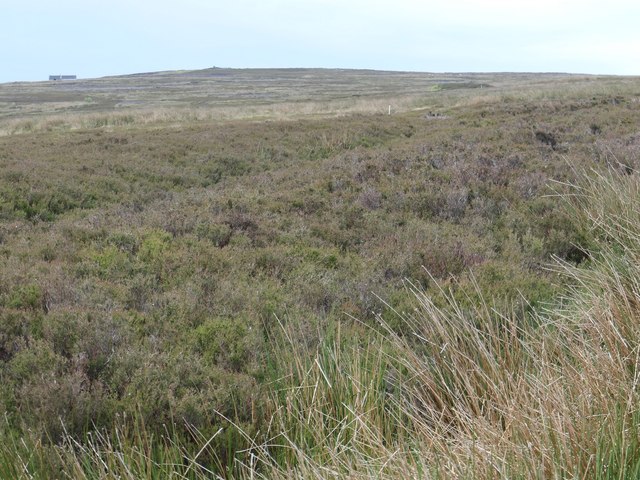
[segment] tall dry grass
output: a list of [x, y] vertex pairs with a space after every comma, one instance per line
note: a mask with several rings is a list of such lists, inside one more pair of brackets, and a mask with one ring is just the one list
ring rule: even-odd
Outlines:
[[640, 377], [640, 183], [638, 175], [595, 175], [589, 176], [566, 199], [577, 220], [590, 229], [595, 244], [589, 263], [578, 268], [558, 262], [555, 270], [572, 278], [573, 290], [546, 311], [533, 314], [495, 311], [488, 302], [464, 309], [449, 296], [448, 308], [438, 308], [424, 291], [408, 286], [416, 300], [416, 311], [401, 315], [406, 329], [401, 335], [382, 325], [382, 337], [373, 344], [343, 352], [338, 342], [321, 348], [313, 355], [299, 351], [290, 364], [288, 391], [275, 399], [274, 431], [286, 453], [262, 445], [255, 451], [260, 461], [269, 465], [263, 478], [422, 478], [525, 479], [570, 478], [640, 478], [640, 405], [637, 388]]
[[99, 113], [80, 113], [70, 112], [4, 119], [0, 119], [0, 137], [27, 133], [47, 131], [67, 131], [89, 129], [111, 129], [127, 127], [181, 126], [201, 122], [211, 123], [246, 120], [254, 121], [273, 120], [293, 120], [311, 117], [330, 118], [356, 114], [387, 114], [390, 105], [394, 114], [406, 112], [424, 104], [426, 98], [422, 95], [410, 94], [406, 95], [385, 95], [357, 97], [341, 99], [298, 101], [258, 104], [220, 104], [203, 107], [181, 106], [170, 108], [160, 106], [140, 108], [121, 108], [113, 110], [105, 110]]

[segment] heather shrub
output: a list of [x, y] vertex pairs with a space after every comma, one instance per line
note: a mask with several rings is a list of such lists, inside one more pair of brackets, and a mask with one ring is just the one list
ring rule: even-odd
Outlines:
[[[529, 76], [497, 76], [503, 83], [468, 94], [469, 85], [431, 91], [418, 81], [419, 99], [387, 116], [388, 99], [373, 101], [368, 114], [326, 117], [318, 104], [303, 118], [278, 119], [285, 113], [256, 107], [254, 121], [224, 119], [229, 113], [211, 105], [195, 111], [133, 112], [133, 123], [105, 112], [48, 123], [35, 117], [31, 130], [17, 133], [0, 120], [0, 360], [0, 401], [7, 423], [0, 428], [0, 477], [15, 478], [16, 451], [31, 476], [45, 478], [125, 478], [242, 476], [243, 463], [255, 478], [326, 477], [427, 478], [563, 477], [598, 478], [597, 462], [628, 466], [607, 470], [633, 476], [633, 414], [622, 404], [608, 401], [633, 383], [616, 365], [634, 369], [634, 323], [572, 322], [581, 315], [540, 316], [572, 301], [571, 285], [591, 285], [583, 276], [560, 275], [549, 266], [559, 260], [565, 271], [589, 272], [598, 279], [608, 261], [621, 273], [615, 289], [600, 283], [593, 312], [603, 312], [614, 302], [619, 313], [636, 301], [623, 289], [634, 287], [632, 240], [615, 241], [635, 223], [613, 221], [633, 212], [632, 192], [616, 200], [617, 182], [589, 197], [588, 206], [611, 205], [595, 215], [615, 230], [601, 232], [579, 210], [563, 210], [563, 200], [580, 196], [570, 186], [579, 171], [612, 168], [631, 186], [638, 145], [635, 85], [621, 80], [572, 78], [569, 90], [558, 76], [544, 77], [545, 90], [508, 90]], [[596, 253], [608, 244], [615, 256], [599, 261]], [[554, 136], [555, 146], [535, 137], [537, 131]], [[623, 99], [600, 93], [615, 84]], [[58, 470], [28, 470], [53, 462]], [[300, 115], [304, 100], [288, 106]]]
[[9, 308], [32, 310], [46, 310], [46, 301], [44, 293], [38, 285], [31, 284], [29, 285], [22, 285], [13, 290], [8, 296], [6, 304]]
[[235, 372], [242, 372], [253, 371], [258, 360], [259, 348], [259, 339], [252, 333], [253, 327], [241, 318], [234, 318], [220, 319], [208, 319], [194, 330], [195, 350], [209, 363], [218, 366], [223, 369]]

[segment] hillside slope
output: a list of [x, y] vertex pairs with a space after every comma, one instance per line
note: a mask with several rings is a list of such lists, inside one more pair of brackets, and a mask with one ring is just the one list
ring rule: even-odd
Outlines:
[[[574, 462], [581, 441], [590, 438], [607, 447], [606, 435], [622, 435], [627, 430], [594, 432], [595, 423], [572, 424], [574, 411], [551, 412], [552, 405], [580, 404], [579, 418], [598, 418], [617, 405], [611, 428], [627, 424], [635, 409], [601, 398], [592, 414], [577, 387], [584, 378], [593, 383], [605, 370], [584, 371], [598, 341], [579, 337], [589, 303], [569, 314], [560, 295], [592, 278], [612, 278], [633, 250], [632, 222], [623, 219], [634, 212], [632, 193], [640, 141], [640, 86], [637, 79], [522, 74], [451, 76], [358, 71], [214, 71], [170, 73], [63, 83], [0, 85], [0, 408], [4, 413], [0, 475], [80, 476], [101, 479], [99, 453], [129, 452], [135, 478], [149, 476], [148, 455], [160, 464], [191, 458], [206, 444], [196, 462], [172, 473], [240, 475], [248, 446], [261, 460], [260, 469], [298, 467], [299, 476], [322, 475], [321, 466], [333, 462], [339, 474], [367, 476], [384, 464], [372, 461], [415, 444], [434, 447], [419, 454], [438, 462], [389, 463], [389, 468], [456, 472], [459, 477], [491, 478], [490, 465], [501, 465], [500, 475], [544, 473], [577, 477], [598, 467], [590, 454], [621, 454], [589, 444]], [[620, 176], [601, 190], [592, 184], [587, 211], [599, 212], [595, 223], [563, 205], [585, 170]], [[618, 390], [635, 372], [632, 321], [604, 353], [619, 363], [610, 378]], [[546, 380], [571, 391], [553, 391], [546, 405], [527, 403]], [[559, 275], [550, 265], [557, 261], [592, 272], [611, 264], [609, 273]], [[611, 214], [597, 206], [621, 210], [617, 231], [597, 234]], [[260, 445], [286, 431], [288, 448], [261, 449]], [[535, 437], [539, 441], [533, 463], [525, 465], [523, 445]], [[597, 255], [625, 231], [631, 235], [599, 261]], [[498, 453], [484, 458], [470, 442], [476, 437]], [[510, 420], [521, 422], [511, 437], [498, 438]], [[363, 419], [362, 431], [378, 433], [360, 442], [357, 419]], [[605, 394], [627, 399], [636, 406], [631, 390]], [[625, 319], [633, 318], [634, 300], [626, 300]], [[477, 472], [461, 468], [472, 458], [479, 462]], [[349, 467], [370, 461], [371, 469], [349, 471]], [[489, 404], [499, 395], [508, 403]], [[444, 345], [457, 345], [450, 357]], [[569, 303], [580, 305], [578, 292]], [[532, 422], [536, 411], [543, 423]]]

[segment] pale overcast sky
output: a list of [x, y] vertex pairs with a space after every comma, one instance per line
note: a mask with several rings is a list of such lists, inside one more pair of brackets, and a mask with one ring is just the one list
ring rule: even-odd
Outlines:
[[640, 74], [640, 0], [440, 0], [436, 1], [396, 0], [164, 0], [0, 0], [0, 82], [47, 79], [49, 74], [75, 74], [82, 78], [162, 70], [220, 67], [329, 67], [443, 72], [498, 71], [568, 72], [604, 74]]

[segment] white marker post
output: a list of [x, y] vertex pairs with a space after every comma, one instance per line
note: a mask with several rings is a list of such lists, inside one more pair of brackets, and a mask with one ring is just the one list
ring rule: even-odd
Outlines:
[[391, 105], [389, 105], [388, 110], [388, 114], [390, 117], [391, 113]]

